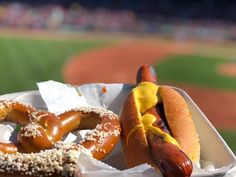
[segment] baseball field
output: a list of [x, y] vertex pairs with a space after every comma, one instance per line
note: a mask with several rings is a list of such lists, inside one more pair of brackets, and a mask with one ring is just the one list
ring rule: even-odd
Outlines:
[[186, 91], [198, 105], [212, 123], [219, 131], [232, 150], [236, 153], [236, 49], [236, 43], [228, 42], [180, 41], [165, 39], [155, 36], [139, 36], [92, 34], [74, 34], [36, 31], [10, 30], [2, 29], [0, 32], [0, 77], [1, 81], [0, 94], [37, 89], [36, 82], [48, 80], [54, 80], [77, 85], [93, 82], [117, 83], [135, 83], [135, 77], [137, 69], [141, 64], [151, 64], [155, 67], [157, 74], [159, 83], [176, 86]]

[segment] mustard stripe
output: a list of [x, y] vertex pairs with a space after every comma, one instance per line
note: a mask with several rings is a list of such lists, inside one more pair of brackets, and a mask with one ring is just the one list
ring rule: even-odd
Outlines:
[[176, 145], [180, 150], [181, 148], [179, 144], [172, 136], [167, 133], [163, 131], [159, 128], [153, 126], [149, 126], [148, 129], [149, 130], [151, 130], [153, 134], [160, 136], [164, 138], [164, 142], [170, 143]]
[[130, 132], [128, 134], [126, 141], [126, 145], [128, 145], [128, 142], [131, 135], [139, 128], [143, 128], [143, 126], [142, 125], [138, 125], [136, 126], [130, 130]]
[[171, 143], [175, 145], [180, 148], [180, 146], [176, 140], [170, 135], [159, 128], [158, 127], [154, 127], [153, 124], [156, 120], [156, 118], [153, 114], [146, 113], [150, 108], [154, 107], [157, 103], [162, 101], [160, 96], [158, 92], [159, 88], [160, 87], [151, 82], [142, 82], [136, 86], [132, 91], [134, 95], [135, 103], [135, 105], [137, 109], [137, 115], [141, 123], [129, 131], [127, 138], [127, 146], [130, 136], [139, 128], [143, 128], [146, 135], [148, 130], [152, 131], [154, 134], [162, 137], [164, 142]]

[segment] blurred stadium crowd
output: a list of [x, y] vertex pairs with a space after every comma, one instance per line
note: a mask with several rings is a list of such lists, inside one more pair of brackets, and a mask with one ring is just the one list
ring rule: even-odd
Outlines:
[[18, 3], [10, 3], [12, 4], [0, 5], [0, 24], [3, 26], [16, 27], [39, 28], [50, 28], [78, 30], [109, 30], [116, 31], [114, 30], [123, 31], [131, 31], [136, 25], [136, 19], [134, 15], [131, 11], [120, 11], [116, 12], [111, 10], [99, 9], [91, 11], [84, 9], [78, 5], [73, 5], [69, 8], [64, 8], [63, 6], [55, 5], [37, 6], [35, 7]]
[[217, 41], [222, 40], [232, 40], [236, 39], [236, 28], [234, 24], [230, 23], [224, 23], [217, 21], [198, 20], [174, 18], [173, 17], [169, 18], [158, 15], [151, 18], [142, 18], [131, 10], [115, 10], [100, 8], [90, 10], [82, 7], [78, 4], [74, 4], [69, 7], [65, 7], [60, 5], [47, 5], [35, 6], [19, 3], [0, 4], [0, 26], [37, 29], [55, 29], [60, 30], [83, 31], [121, 32], [129, 32], [141, 34], [153, 33], [167, 37], [174, 37], [178, 40], [183, 40], [191, 38], [209, 40]]

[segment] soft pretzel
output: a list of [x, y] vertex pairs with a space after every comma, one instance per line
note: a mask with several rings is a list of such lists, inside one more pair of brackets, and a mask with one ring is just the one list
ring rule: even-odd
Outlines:
[[33, 107], [18, 102], [6, 101], [0, 101], [0, 121], [7, 121], [12, 122], [21, 126], [22, 126], [18, 134], [17, 138], [18, 142], [16, 144], [10, 143], [1, 143], [0, 151], [7, 153], [14, 153], [18, 151], [21, 152], [37, 152], [41, 150], [51, 148], [55, 142], [61, 140], [63, 136], [62, 127], [60, 121], [54, 114], [47, 112], [42, 111], [38, 111]]
[[[18, 102], [6, 101], [0, 101], [0, 117], [1, 121], [10, 121], [22, 126], [18, 134], [17, 143], [0, 143], [0, 171], [2, 171], [4, 175], [13, 173], [13, 175], [46, 176], [57, 174], [56, 176], [62, 176], [66, 173], [73, 174], [77, 156], [82, 151], [86, 152], [95, 158], [100, 160], [107, 156], [114, 148], [118, 141], [120, 133], [120, 126], [118, 117], [112, 112], [102, 108], [82, 107], [68, 111], [56, 117], [54, 114], [42, 111], [38, 111], [34, 108]], [[68, 145], [65, 146], [64, 143], [60, 143], [61, 139], [70, 132], [76, 131], [82, 129], [91, 129], [86, 135], [84, 139], [78, 144]], [[57, 158], [59, 148], [61, 154]], [[65, 167], [68, 165], [72, 167], [69, 168]]]

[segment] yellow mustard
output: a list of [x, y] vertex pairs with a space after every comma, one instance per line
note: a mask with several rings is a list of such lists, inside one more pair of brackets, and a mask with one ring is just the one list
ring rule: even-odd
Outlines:
[[148, 110], [157, 104], [160, 99], [158, 99], [158, 95], [157, 97], [159, 87], [155, 84], [150, 82], [141, 82], [139, 85], [132, 90], [135, 99], [135, 103], [137, 107], [138, 111], [138, 118], [140, 119], [141, 123], [133, 128], [134, 129], [131, 129], [127, 137], [127, 145], [128, 143], [129, 137], [139, 128], [143, 128], [146, 134], [149, 129], [152, 133], [153, 133], [159, 136], [161, 136], [164, 142], [171, 143], [179, 147], [180, 149], [180, 147], [177, 141], [171, 136], [170, 135], [159, 128], [158, 127], [154, 127], [153, 124], [156, 120], [156, 118], [154, 115], [147, 113]]
[[159, 87], [155, 84], [150, 82], [141, 82], [139, 85], [132, 90], [134, 94], [136, 106], [137, 106], [138, 110], [141, 114], [145, 113], [147, 110], [156, 105], [158, 101], [158, 97], [156, 95], [158, 91]]

